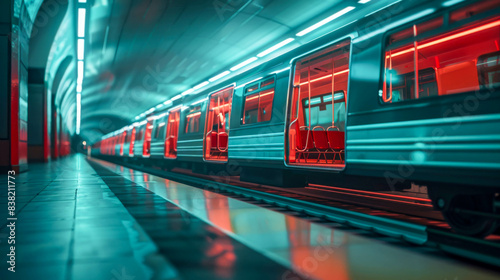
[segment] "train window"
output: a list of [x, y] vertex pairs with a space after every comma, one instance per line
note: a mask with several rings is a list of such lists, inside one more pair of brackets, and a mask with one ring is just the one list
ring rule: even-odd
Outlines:
[[346, 115], [346, 98], [348, 85], [349, 69], [350, 39], [346, 39], [328, 48], [305, 57], [295, 62], [294, 69], [293, 88], [290, 98], [288, 130], [288, 150], [287, 163], [294, 165], [300, 165], [337, 168], [344, 168], [345, 127]]
[[190, 133], [194, 133], [199, 132], [199, 125], [201, 114], [201, 106], [194, 106], [193, 108], [192, 106], [186, 116], [186, 122], [185, 133], [189, 134]]
[[272, 78], [270, 78], [266, 80], [263, 81], [260, 86], [262, 88], [269, 86], [273, 84], [274, 84], [275, 79], [274, 78], [273, 76]]
[[162, 116], [161, 116], [156, 120], [155, 125], [154, 137], [152, 137], [156, 140], [164, 139], [165, 135], [166, 127], [166, 115]]
[[488, 0], [479, 2], [473, 4], [456, 10], [450, 13], [449, 20], [450, 23], [454, 23], [477, 15], [491, 10], [500, 7], [500, 1], [496, 0]]
[[245, 89], [245, 91], [246, 93], [253, 92], [259, 89], [259, 83], [256, 83], [256, 84], [249, 86]]
[[145, 125], [141, 125], [139, 128], [138, 133], [137, 131], [135, 139], [139, 141], [143, 141], [143, 137], [144, 133]]
[[[321, 96], [315, 97], [310, 100], [311, 106], [309, 106], [309, 99], [305, 98], [301, 101], [304, 103], [302, 107], [304, 111], [303, 113], [304, 117], [304, 122], [305, 126], [310, 127], [315, 127], [320, 126], [325, 128], [331, 125], [332, 114], [335, 114], [334, 121], [335, 126], [335, 119], [337, 122], [336, 128], [337, 126], [341, 131], [345, 131], [345, 108], [343, 103], [338, 101], [344, 101], [344, 91], [337, 91], [334, 95], [334, 102], [332, 102], [332, 95], [328, 94]], [[308, 112], [311, 111], [311, 114]]]
[[484, 55], [498, 51], [498, 41], [500, 30], [500, 17], [493, 20], [479, 22], [449, 31], [433, 37], [418, 36], [419, 30], [417, 25], [412, 26], [413, 34], [410, 38], [394, 44], [389, 40], [385, 48], [384, 75], [384, 83], [381, 98], [384, 103], [390, 103], [436, 96], [441, 96], [479, 90], [482, 70], [481, 59]]
[[206, 160], [227, 161], [228, 147], [229, 123], [232, 103], [233, 87], [230, 87], [214, 93], [209, 97], [205, 129], [205, 147], [204, 157]]
[[[274, 77], [264, 81], [260, 83], [261, 87], [259, 89], [258, 84], [250, 87], [252, 88], [251, 94], [245, 96], [243, 111], [242, 124], [252, 124], [254, 123], [270, 121], [272, 113], [272, 107], [274, 96], [274, 85], [275, 81]], [[247, 88], [244, 92], [249, 92]]]
[[479, 80], [481, 87], [489, 89], [500, 86], [500, 51], [484, 55], [478, 58]]
[[154, 121], [153, 119], [149, 121], [148, 121], [145, 127], [144, 132], [143, 151], [143, 156], [150, 156], [151, 141], [152, 135], [152, 130], [154, 127]]
[[165, 142], [164, 156], [167, 158], [177, 158], [177, 146], [178, 136], [180, 117], [180, 108], [174, 109], [169, 112], [167, 122], [167, 126]]

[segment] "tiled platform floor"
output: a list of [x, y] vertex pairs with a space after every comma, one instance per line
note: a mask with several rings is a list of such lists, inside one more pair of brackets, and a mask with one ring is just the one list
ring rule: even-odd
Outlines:
[[[500, 279], [500, 275], [493, 271], [450, 258], [445, 258], [421, 249], [366, 237], [338, 227], [320, 225], [303, 219], [266, 209], [214, 193], [108, 163], [87, 160], [80, 154], [47, 164], [31, 165], [29, 171], [17, 176], [16, 274], [7, 272], [6, 258], [7, 250], [6, 238], [8, 232], [5, 227], [7, 203], [7, 191], [0, 193], [0, 222], [0, 270], [0, 279], [109, 279], [113, 280], [166, 279], [372, 279]], [[7, 181], [6, 176], [2, 175], [0, 180]], [[301, 271], [301, 277], [292, 271]]]
[[[174, 267], [162, 256], [158, 253], [155, 245], [103, 181], [89, 165], [83, 156], [74, 156], [47, 164], [32, 164], [29, 171], [16, 176], [16, 213], [18, 219], [16, 223], [16, 273], [8, 272], [6, 260], [8, 251], [7, 237], [8, 231], [5, 225], [7, 214], [7, 190], [3, 187], [0, 195], [0, 249], [1, 261], [0, 279], [88, 279], [144, 279], [148, 278], [165, 279], [178, 279], [178, 274]], [[7, 177], [2, 174], [0, 181], [7, 183]]]

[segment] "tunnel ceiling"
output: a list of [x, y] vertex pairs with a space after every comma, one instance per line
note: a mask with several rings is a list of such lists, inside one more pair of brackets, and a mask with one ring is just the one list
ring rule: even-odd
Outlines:
[[[95, 0], [89, 10], [88, 40], [85, 52], [85, 76], [82, 95], [81, 136], [93, 142], [98, 140], [102, 135], [131, 123], [134, 117], [148, 109], [249, 58], [305, 28], [327, 17], [348, 5], [359, 5], [356, 0], [349, 1], [335, 0], [273, 0], [238, 1], [218, 0], [213, 1], [201, 0]], [[304, 38], [293, 43], [298, 46], [314, 38]], [[390, 3], [390, 1], [377, 1], [376, 5]]]

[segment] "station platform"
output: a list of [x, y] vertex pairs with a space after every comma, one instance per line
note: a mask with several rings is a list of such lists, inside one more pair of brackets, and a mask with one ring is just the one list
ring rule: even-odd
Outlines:
[[[29, 171], [16, 175], [15, 274], [8, 271], [7, 256], [10, 246], [7, 241], [11, 231], [7, 226], [7, 190], [0, 192], [0, 226], [1, 279], [129, 279], [383, 279], [500, 279], [500, 274], [492, 269], [389, 238], [366, 235], [362, 230], [351, 229], [334, 223], [326, 224], [300, 217], [297, 213], [285, 213], [210, 191], [180, 183], [139, 171], [77, 154], [46, 164], [30, 164]], [[0, 179], [5, 183], [8, 177], [2, 173]]]

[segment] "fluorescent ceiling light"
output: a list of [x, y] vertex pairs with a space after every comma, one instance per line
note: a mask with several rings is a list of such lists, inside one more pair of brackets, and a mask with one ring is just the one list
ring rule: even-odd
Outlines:
[[313, 25], [296, 34], [296, 36], [300, 37], [305, 35], [318, 28], [324, 25], [341, 16], [355, 9], [355, 7], [351, 6], [349, 6], [337, 12], [332, 15]]
[[86, 9], [84, 8], [79, 8], [78, 11], [78, 37], [85, 37], [85, 25]]
[[359, 0], [358, 3], [360, 4], [364, 4], [369, 2], [372, 0]]
[[138, 120], [140, 117], [141, 116], [137, 116], [136, 115], [135, 120]]
[[83, 39], [78, 39], [77, 50], [77, 54], [78, 60], [83, 60], [84, 58], [84, 50], [85, 40]]
[[161, 103], [159, 104], [154, 108], [159, 109], [161, 108], [165, 105]]
[[235, 71], [255, 61], [258, 59], [257, 57], [253, 57], [249, 59], [229, 69], [232, 71]]
[[448, 7], [464, 1], [465, 0], [451, 0], [447, 1], [443, 3], [442, 4], [443, 7]]
[[228, 71], [225, 71], [209, 79], [209, 82], [213, 82], [231, 73], [231, 72], [227, 70]]
[[193, 86], [193, 90], [196, 90], [201, 88], [209, 84], [209, 82], [207, 81], [204, 82], [194, 87]]
[[167, 106], [172, 104], [172, 101], [170, 100], [168, 100], [163, 103], [163, 104]]
[[80, 84], [83, 82], [84, 72], [84, 62], [82, 61], [78, 61], [77, 64], [77, 83], [81, 83]]
[[77, 85], [76, 89], [77, 93], [81, 93], [82, 91], [82, 84], [81, 83], [77, 83]]
[[189, 89], [181, 93], [181, 96], [184, 96], [189, 94], [193, 92], [194, 90], [194, 88], [190, 88], [192, 89]]
[[76, 98], [76, 134], [78, 135], [80, 134], [80, 130], [81, 114], [81, 94], [79, 93], [77, 93]]
[[88, 1], [86, 0], [78, 0], [79, 3], [85, 3]]
[[173, 97], [170, 99], [172, 102], [183, 97], [182, 96], [180, 93], [179, 95], [177, 95]]
[[289, 38], [277, 44], [266, 50], [262, 52], [257, 55], [259, 57], [263, 57], [276, 50], [286, 45], [295, 40], [294, 38]]

